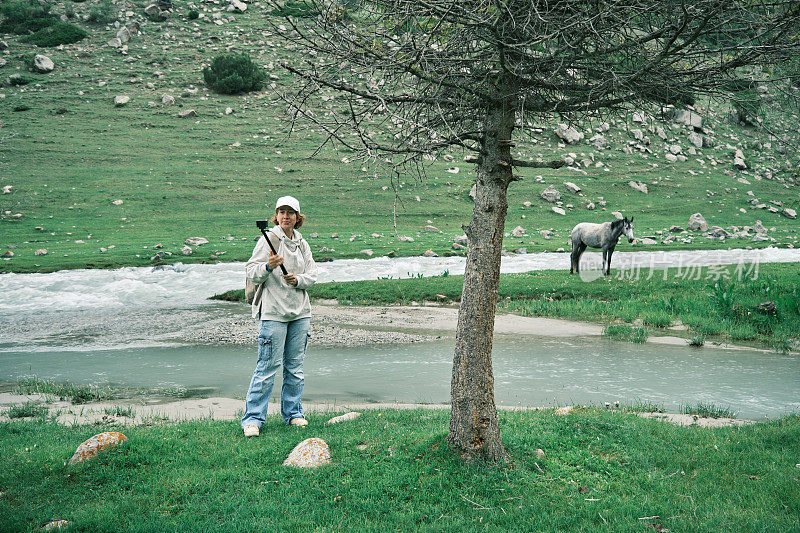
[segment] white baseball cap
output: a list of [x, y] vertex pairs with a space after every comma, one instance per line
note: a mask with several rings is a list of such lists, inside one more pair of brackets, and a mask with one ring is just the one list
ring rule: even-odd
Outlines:
[[295, 212], [300, 213], [299, 201], [295, 198], [291, 196], [283, 196], [278, 199], [276, 203], [275, 209], [277, 210], [283, 206], [287, 206], [293, 209]]

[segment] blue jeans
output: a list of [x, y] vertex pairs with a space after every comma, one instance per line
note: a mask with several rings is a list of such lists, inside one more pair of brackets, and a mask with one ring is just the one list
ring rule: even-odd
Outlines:
[[281, 414], [287, 424], [294, 418], [303, 417], [301, 398], [304, 386], [303, 364], [307, 346], [310, 326], [310, 317], [288, 322], [265, 320], [260, 321], [258, 359], [246, 398], [245, 411], [241, 423], [242, 427], [249, 425], [261, 426], [265, 421], [269, 399], [272, 392], [275, 375], [279, 367], [283, 364], [283, 380], [281, 394]]

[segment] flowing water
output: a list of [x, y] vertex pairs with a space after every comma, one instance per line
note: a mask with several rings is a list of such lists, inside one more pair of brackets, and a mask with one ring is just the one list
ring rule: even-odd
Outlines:
[[[205, 299], [210, 295], [243, 286], [243, 264], [173, 265], [163, 268], [136, 268], [64, 271], [50, 274], [0, 274], [0, 382], [12, 382], [27, 374], [60, 381], [140, 387], [210, 387], [218, 395], [243, 396], [254, 365], [255, 348], [245, 347], [177, 345], [169, 340], [176, 329], [189, 327], [221, 305]], [[497, 403], [534, 406], [650, 401], [676, 411], [680, 405], [712, 404], [732, 409], [742, 418], [773, 417], [800, 411], [800, 357], [753, 351], [646, 344], [636, 345], [598, 337], [572, 339], [497, 335], [493, 355]], [[312, 401], [439, 402], [448, 401], [453, 345], [452, 338], [430, 343], [339, 348], [311, 347], [305, 365], [307, 382], [305, 398]], [[770, 248], [762, 250], [682, 252], [620, 252], [614, 255], [615, 267], [660, 268], [667, 266], [746, 265], [750, 271], [760, 263], [800, 261], [800, 251]], [[381, 258], [365, 260], [344, 260], [320, 264], [320, 281], [410, 277], [419, 274], [463, 273], [464, 258]], [[545, 253], [503, 257], [503, 273], [566, 267], [570, 263], [567, 253]], [[114, 320], [116, 332], [120, 322], [155, 313], [165, 317], [146, 339], [106, 338], [104, 326]], [[70, 329], [87, 331], [86, 324], [96, 324], [96, 333], [76, 335]]]

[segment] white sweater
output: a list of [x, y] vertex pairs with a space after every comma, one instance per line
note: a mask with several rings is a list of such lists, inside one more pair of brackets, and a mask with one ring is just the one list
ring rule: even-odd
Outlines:
[[258, 240], [251, 257], [246, 264], [246, 275], [257, 287], [252, 306], [252, 316], [261, 320], [270, 320], [287, 322], [310, 316], [310, 303], [306, 289], [312, 286], [317, 280], [317, 268], [312, 256], [309, 245], [297, 230], [293, 230], [293, 238], [289, 239], [278, 225], [269, 230], [277, 236], [280, 241], [277, 251], [278, 255], [284, 258], [284, 264], [289, 274], [294, 274], [297, 280], [297, 287], [292, 287], [284, 281], [280, 266], [271, 272], [266, 269], [271, 249], [263, 236]]

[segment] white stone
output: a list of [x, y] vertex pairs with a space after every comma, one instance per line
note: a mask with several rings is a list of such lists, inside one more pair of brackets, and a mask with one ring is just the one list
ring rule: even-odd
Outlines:
[[648, 193], [648, 190], [647, 185], [641, 182], [629, 181], [628, 184], [631, 187], [637, 190], [646, 194]]
[[122, 47], [122, 43], [119, 38], [115, 37], [113, 37], [107, 42], [108, 46], [114, 48], [118, 48]]
[[165, 93], [164, 95], [163, 93], [161, 100], [163, 105], [170, 106], [168, 105], [173, 105], [175, 102], [175, 98], [169, 94]]
[[795, 219], [797, 218], [797, 214], [795, 210], [790, 208], [784, 208], [782, 212], [782, 214], [786, 217], [790, 219]]
[[343, 422], [348, 421], [354, 420], [361, 416], [361, 412], [351, 412], [334, 417], [327, 421], [326, 424], [335, 424]]
[[564, 182], [565, 187], [572, 193], [575, 194], [579, 193], [581, 190], [581, 188], [572, 182]]
[[615, 211], [611, 213], [616, 219], [621, 220], [625, 217], [623, 215], [622, 213], [618, 211]]
[[179, 112], [177, 116], [180, 118], [186, 118], [195, 117], [197, 116], [197, 112], [193, 109], [188, 109], [190, 110], [186, 110]]
[[691, 231], [708, 231], [708, 225], [706, 221], [703, 216], [699, 213], [694, 213], [690, 217], [687, 229]]
[[516, 226], [512, 231], [512, 236], [515, 237], [523, 237], [525, 234], [525, 229], [520, 226]]
[[119, 199], [112, 201], [112, 204], [117, 205], [122, 205], [124, 203], [123, 200]]
[[48, 73], [54, 71], [54, 63], [51, 59], [46, 56], [39, 54], [34, 55], [34, 71], [41, 73]]
[[363, 249], [365, 250], [361, 250], [360, 253], [371, 257], [374, 253], [375, 252], [371, 249]]
[[551, 207], [551, 208], [554, 213], [561, 215], [565, 215], [566, 213], [564, 209], [554, 206]]
[[191, 255], [193, 252], [192, 248], [190, 246], [186, 245], [184, 245], [181, 249], [181, 253], [184, 255]]
[[292, 466], [300, 468], [314, 468], [331, 462], [330, 450], [328, 444], [320, 438], [312, 437], [301, 442], [293, 449], [287, 458], [283, 463], [284, 466]]
[[541, 194], [542, 198], [547, 201], [553, 203], [560, 200], [561, 196], [560, 192], [551, 185], [546, 188]]
[[184, 241], [186, 245], [195, 246], [201, 246], [201, 245], [209, 243], [209, 242], [206, 238], [200, 237], [191, 237], [193, 238], [188, 238]]
[[578, 132], [575, 128], [571, 127], [564, 123], [560, 123], [557, 127], [555, 131], [556, 135], [565, 142], [569, 144], [574, 144], [578, 142], [584, 138], [584, 134], [582, 132]]
[[125, 105], [130, 101], [130, 97], [126, 95], [117, 95], [114, 99], [114, 105], [118, 107], [124, 106]]

